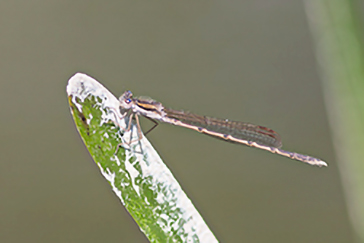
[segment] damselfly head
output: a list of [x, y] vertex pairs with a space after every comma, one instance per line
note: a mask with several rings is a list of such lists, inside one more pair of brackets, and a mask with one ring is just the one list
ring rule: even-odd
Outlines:
[[133, 103], [133, 95], [131, 91], [126, 91], [120, 96], [119, 100], [120, 102], [120, 106], [124, 109], [130, 109], [132, 107]]

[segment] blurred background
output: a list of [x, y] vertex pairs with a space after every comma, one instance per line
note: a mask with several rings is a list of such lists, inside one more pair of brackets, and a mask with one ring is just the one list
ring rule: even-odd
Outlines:
[[[221, 242], [317, 242], [346, 243], [355, 242], [356, 238], [348, 214], [324, 104], [322, 86], [303, 1], [277, 0], [231, 1], [18, 1], [0, 2], [0, 80], [1, 134], [0, 193], [0, 242], [149, 242], [115, 195], [86, 150], [70, 115], [66, 91], [67, 80], [76, 72], [83, 72], [95, 78], [117, 96], [129, 89], [136, 95], [149, 96], [174, 109], [181, 109], [209, 116], [249, 122], [269, 127], [280, 133], [285, 149], [319, 157], [328, 162], [329, 168], [317, 168], [263, 151], [220, 141], [182, 128], [162, 124], [147, 136], [168, 165], [209, 226]], [[144, 131], [151, 126], [148, 122], [143, 122]]]

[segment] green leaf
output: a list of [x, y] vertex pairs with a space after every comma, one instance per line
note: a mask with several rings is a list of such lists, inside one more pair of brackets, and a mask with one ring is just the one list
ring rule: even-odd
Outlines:
[[351, 221], [354, 229], [362, 242], [364, 242], [364, 167], [363, 159], [364, 153], [364, 61], [363, 28], [360, 13], [360, 1], [342, 0], [306, 0], [306, 7], [316, 49], [316, 53], [323, 82], [322, 88], [325, 95], [325, 101], [329, 118], [334, 146], [344, 190], [345, 190], [346, 201]]
[[76, 126], [86, 146], [94, 160], [99, 167], [102, 174], [109, 182], [113, 190], [144, 233], [151, 242], [217, 242], [217, 240], [171, 173], [160, 157], [145, 137], [139, 140], [137, 134], [137, 127], [134, 123], [129, 131], [125, 131], [129, 117], [123, 117], [119, 110], [119, 102], [111, 93], [95, 80], [84, 74], [77, 73], [69, 81], [67, 88], [70, 107]]

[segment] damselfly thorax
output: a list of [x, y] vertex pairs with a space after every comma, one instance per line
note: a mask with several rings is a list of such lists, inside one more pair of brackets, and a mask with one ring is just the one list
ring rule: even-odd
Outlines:
[[134, 116], [137, 124], [139, 140], [142, 138], [142, 134], [139, 121], [139, 115], [145, 117], [154, 122], [154, 126], [145, 133], [146, 134], [155, 128], [158, 124], [155, 120], [191, 129], [229, 142], [242, 144], [253, 147], [265, 150], [299, 161], [313, 165], [322, 166], [328, 166], [325, 162], [319, 159], [309, 156], [287, 151], [280, 149], [282, 145], [280, 136], [274, 131], [265, 127], [237, 121], [232, 121], [225, 119], [221, 119], [198, 115], [183, 111], [178, 111], [164, 107], [161, 103], [151, 99], [142, 97], [134, 98], [131, 91], [127, 91], [119, 98], [120, 104], [120, 112], [129, 118], [128, 126], [125, 130], [130, 130], [131, 124]]

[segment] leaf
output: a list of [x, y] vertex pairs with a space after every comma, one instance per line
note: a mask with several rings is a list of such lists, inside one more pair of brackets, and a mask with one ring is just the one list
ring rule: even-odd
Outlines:
[[138, 141], [137, 126], [132, 123], [130, 131], [126, 131], [128, 117], [123, 117], [119, 110], [119, 101], [105, 88], [95, 80], [85, 74], [77, 73], [69, 81], [67, 89], [71, 111], [77, 128], [86, 146], [94, 160], [99, 167], [102, 174], [109, 182], [113, 190], [144, 233], [151, 242], [217, 242], [217, 240], [171, 173], [160, 157], [145, 137]]

